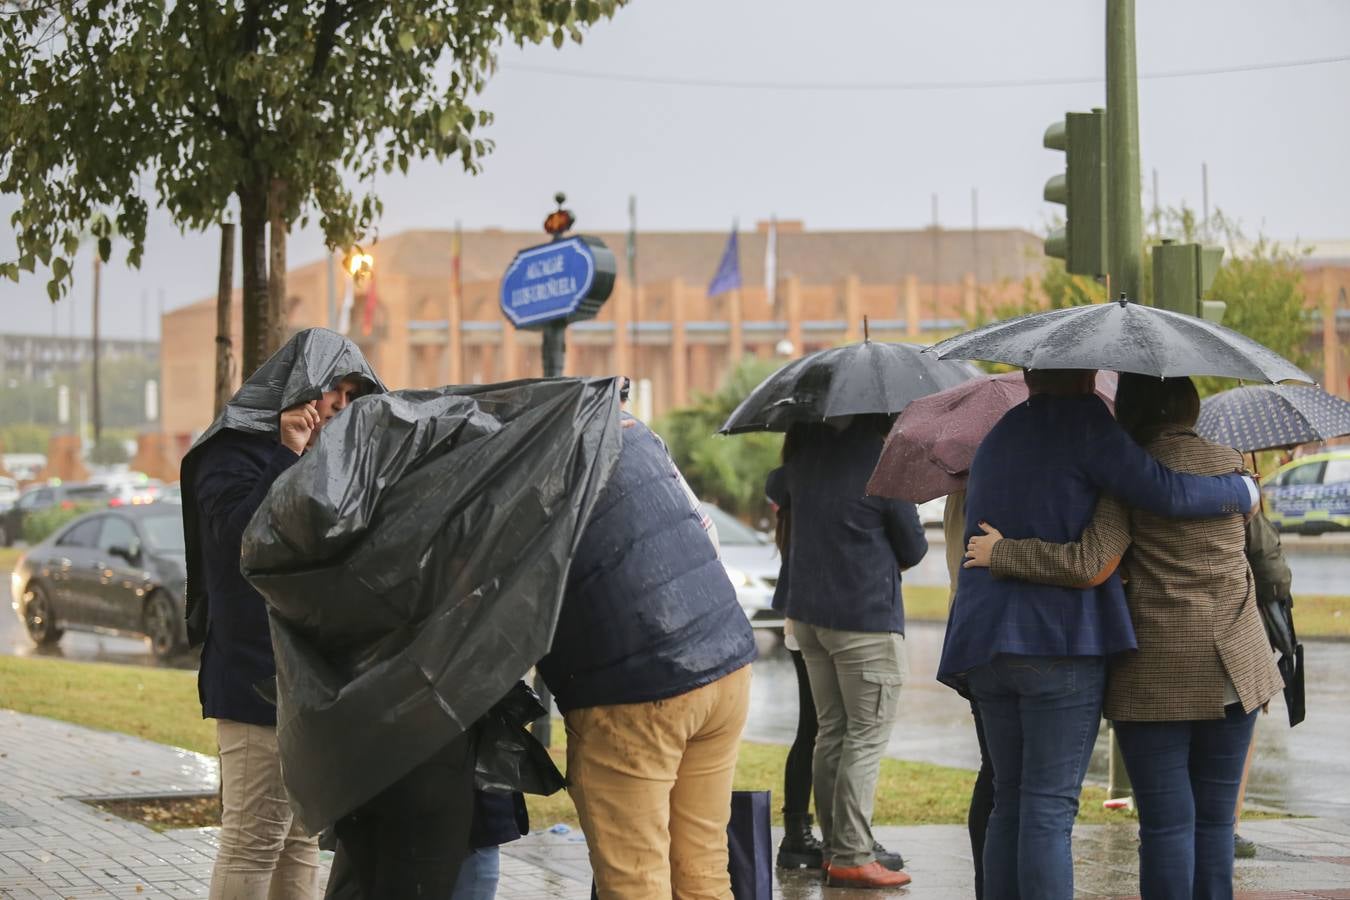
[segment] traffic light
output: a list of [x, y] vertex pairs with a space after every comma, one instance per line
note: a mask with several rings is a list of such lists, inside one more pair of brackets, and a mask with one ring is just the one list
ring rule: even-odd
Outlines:
[[1106, 274], [1106, 182], [1105, 111], [1099, 108], [1088, 113], [1067, 113], [1063, 121], [1054, 123], [1046, 130], [1043, 143], [1045, 147], [1064, 151], [1066, 155], [1066, 173], [1047, 180], [1043, 195], [1045, 200], [1064, 204], [1066, 224], [1063, 228], [1055, 229], [1045, 241], [1046, 255], [1064, 259], [1069, 273], [1094, 276]]
[[1216, 324], [1222, 321], [1226, 307], [1225, 302], [1202, 299], [1212, 285], [1221, 263], [1224, 251], [1221, 247], [1190, 243], [1178, 244], [1167, 240], [1152, 248], [1154, 306], [1201, 317]]

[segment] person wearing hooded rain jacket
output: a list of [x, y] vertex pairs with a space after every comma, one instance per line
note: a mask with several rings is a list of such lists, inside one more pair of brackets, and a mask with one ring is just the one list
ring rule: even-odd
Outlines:
[[242, 533], [273, 483], [317, 440], [323, 427], [359, 394], [385, 390], [354, 343], [325, 329], [309, 329], [296, 335], [243, 384], [221, 415], [190, 450], [183, 463], [184, 521], [188, 552], [188, 631], [191, 644], [203, 644], [198, 684], [204, 718], [217, 719], [222, 793], [222, 826], [210, 890], [212, 900], [264, 900], [269, 897], [303, 898], [319, 896], [318, 842], [294, 821], [283, 784], [276, 735], [276, 707], [254, 688], [276, 674], [265, 602], [239, 571]]

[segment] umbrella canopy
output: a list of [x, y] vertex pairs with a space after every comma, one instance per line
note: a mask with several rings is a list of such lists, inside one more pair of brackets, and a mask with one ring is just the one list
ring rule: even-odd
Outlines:
[[996, 322], [937, 343], [929, 352], [941, 358], [975, 359], [1000, 362], [1032, 369], [1104, 369], [1162, 377], [1201, 375], [1222, 376], [1262, 382], [1301, 381], [1310, 383], [1314, 380], [1289, 361], [1242, 334], [1196, 317], [1123, 300], [1054, 310]]
[[971, 378], [977, 372], [967, 364], [942, 360], [924, 353], [921, 345], [865, 341], [813, 353], [787, 364], [756, 387], [733, 412], [718, 433], [733, 434], [757, 431], [785, 431], [792, 425], [852, 415], [899, 412], [915, 399], [955, 385]]
[[[986, 375], [914, 401], [903, 412], [892, 428], [866, 490], [868, 495], [882, 496], [922, 503], [965, 487], [968, 471], [979, 444], [1002, 416], [1029, 396], [1021, 371], [995, 375]], [[1098, 372], [1096, 390], [1099, 397], [1112, 407], [1118, 379], [1115, 372]]]
[[1246, 452], [1289, 447], [1350, 434], [1350, 403], [1314, 386], [1288, 385], [1239, 386], [1204, 399], [1196, 426], [1197, 433], [1210, 440]]

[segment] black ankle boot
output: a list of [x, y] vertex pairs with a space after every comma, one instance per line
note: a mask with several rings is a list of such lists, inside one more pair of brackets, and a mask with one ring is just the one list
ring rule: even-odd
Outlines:
[[789, 813], [784, 811], [785, 835], [780, 845], [777, 858], [777, 866], [783, 868], [793, 868], [820, 869], [822, 864], [823, 844], [812, 834], [812, 817], [806, 813]]

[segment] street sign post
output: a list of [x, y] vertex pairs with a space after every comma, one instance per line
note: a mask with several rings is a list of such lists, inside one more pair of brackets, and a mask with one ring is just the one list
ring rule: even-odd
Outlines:
[[616, 274], [615, 254], [599, 239], [588, 235], [563, 236], [575, 221], [569, 211], [561, 209], [566, 197], [560, 193], [555, 196], [560, 208], [547, 217], [544, 228], [555, 237], [551, 242], [519, 251], [507, 269], [501, 282], [500, 305], [503, 313], [514, 327], [539, 330], [543, 333], [542, 353], [543, 370], [546, 378], [562, 375], [565, 355], [565, 329], [569, 323], [593, 318], [611, 294]]

